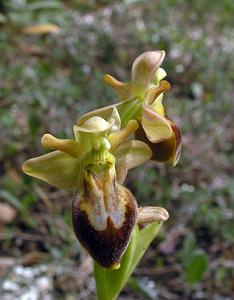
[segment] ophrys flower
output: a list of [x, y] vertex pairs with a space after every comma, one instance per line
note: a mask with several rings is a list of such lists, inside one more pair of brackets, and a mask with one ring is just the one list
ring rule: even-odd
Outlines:
[[80, 126], [74, 125], [75, 140], [65, 139], [58, 139], [48, 133], [43, 136], [41, 141], [44, 148], [56, 150], [47, 154], [26, 161], [23, 166], [24, 173], [41, 179], [59, 188], [72, 189], [76, 191], [72, 206], [72, 215], [74, 230], [77, 237], [93, 258], [102, 266], [114, 269], [119, 267], [121, 257], [128, 244], [131, 233], [137, 221], [137, 205], [134, 197], [129, 190], [122, 185], [128, 170], [149, 160], [152, 154], [150, 148], [141, 141], [133, 140], [127, 140], [130, 134], [136, 131], [138, 125], [136, 121], [130, 120], [125, 128], [120, 129], [121, 121], [117, 110], [114, 106], [110, 115], [105, 119], [99, 116], [93, 116], [84, 121]]
[[121, 102], [119, 103], [90, 112], [84, 115], [78, 120], [77, 124], [84, 122], [84, 120], [94, 115], [104, 116], [109, 114], [108, 112], [114, 105], [117, 109], [121, 119], [122, 126], [125, 126], [131, 120], [138, 120], [139, 127], [136, 133], [136, 138], [143, 141], [149, 145], [153, 153], [151, 159], [161, 162], [165, 162], [174, 166], [179, 160], [181, 149], [181, 136], [179, 128], [169, 118], [166, 113], [162, 103], [163, 95], [170, 87], [169, 81], [163, 80], [166, 75], [165, 69], [159, 68], [164, 59], [165, 51], [150, 51], [142, 54], [134, 61], [132, 68], [131, 81], [127, 82], [121, 82], [109, 75], [104, 75], [104, 81], [117, 91]]

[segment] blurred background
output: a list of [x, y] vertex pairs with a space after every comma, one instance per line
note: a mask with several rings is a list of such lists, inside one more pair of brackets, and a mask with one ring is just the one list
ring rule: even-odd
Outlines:
[[[74, 237], [71, 225], [71, 203], [72, 193], [56, 189], [40, 181], [24, 175], [20, 168], [25, 159], [44, 153], [39, 141], [43, 133], [49, 132], [59, 137], [72, 137], [72, 126], [79, 116], [90, 110], [116, 102], [117, 95], [101, 81], [103, 74], [109, 73], [124, 81], [129, 79], [132, 62], [138, 55], [147, 50], [164, 49], [167, 54], [163, 66], [173, 87], [165, 96], [165, 104], [168, 114], [182, 130], [183, 147], [181, 160], [175, 168], [168, 168], [163, 165], [150, 163], [130, 173], [126, 185], [135, 195], [140, 205], [162, 205], [170, 212], [170, 219], [164, 226], [159, 236], [151, 245], [119, 299], [149, 299], [156, 300], [199, 299], [226, 300], [233, 299], [234, 291], [234, 168], [233, 89], [234, 73], [234, 2], [230, 0], [214, 1], [204, 0], [188, 1], [184, 0], [142, 1], [127, 0], [121, 1], [92, 0], [52, 1], [0, 0], [0, 209], [0, 300], [95, 299], [95, 286], [92, 274], [92, 262]], [[41, 27], [32, 27], [39, 24], [48, 25]]]

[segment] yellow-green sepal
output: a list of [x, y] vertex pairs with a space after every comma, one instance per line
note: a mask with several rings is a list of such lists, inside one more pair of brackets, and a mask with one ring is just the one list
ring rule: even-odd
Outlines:
[[40, 179], [58, 188], [65, 189], [70, 189], [77, 188], [78, 184], [79, 170], [80, 164], [79, 160], [66, 153], [59, 151], [53, 151], [53, 152], [34, 158], [27, 160], [23, 165], [23, 170], [26, 174]]

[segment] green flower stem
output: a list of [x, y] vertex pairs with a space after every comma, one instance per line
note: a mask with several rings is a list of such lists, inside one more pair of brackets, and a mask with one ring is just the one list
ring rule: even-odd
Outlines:
[[156, 236], [160, 228], [162, 223], [153, 223], [141, 229], [136, 225], [131, 238], [131, 239], [126, 251], [123, 256], [121, 263], [121, 267], [117, 270], [110, 270], [102, 267], [95, 262], [94, 263], [94, 273], [98, 298], [100, 300], [115, 300], [125, 285], [141, 259], [144, 253], [147, 249], [152, 241]]

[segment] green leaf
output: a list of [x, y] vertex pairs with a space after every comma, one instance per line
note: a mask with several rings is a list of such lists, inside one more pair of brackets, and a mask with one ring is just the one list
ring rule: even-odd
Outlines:
[[208, 262], [206, 254], [200, 249], [199, 249], [194, 252], [186, 271], [186, 279], [189, 284], [193, 284], [198, 282], [202, 280], [203, 277], [208, 266]]
[[22, 204], [18, 198], [16, 197], [11, 193], [5, 190], [1, 190], [3, 191], [0, 191], [0, 198], [4, 199], [6, 201], [10, 204], [17, 209], [22, 212], [24, 211], [24, 208]]
[[196, 239], [193, 233], [187, 235], [183, 242], [183, 246], [181, 250], [179, 251], [178, 255], [183, 266], [185, 268], [190, 264], [191, 258], [192, 257], [191, 254], [192, 253], [195, 251], [196, 247]]
[[94, 272], [96, 284], [98, 299], [101, 300], [115, 300], [125, 285], [138, 264], [144, 253], [147, 249], [152, 241], [156, 236], [161, 226], [161, 223], [153, 223], [140, 230], [137, 225], [134, 230], [129, 244], [126, 251], [123, 256], [120, 269], [116, 270], [111, 270], [103, 268], [95, 262], [94, 265]]

